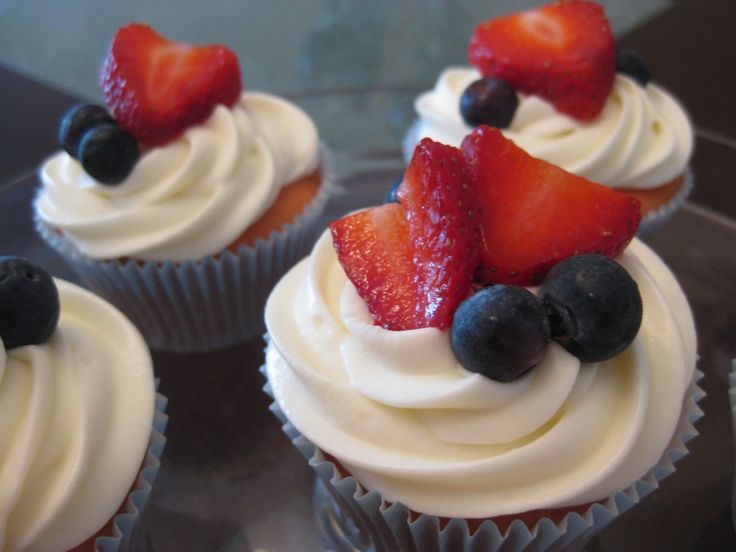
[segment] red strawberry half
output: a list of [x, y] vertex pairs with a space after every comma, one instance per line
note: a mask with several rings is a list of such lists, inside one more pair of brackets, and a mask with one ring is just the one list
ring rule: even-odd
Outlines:
[[349, 215], [330, 224], [333, 241], [340, 262], [349, 278], [367, 304], [376, 324], [394, 330], [407, 329], [415, 325], [417, 297], [413, 285], [411, 267], [413, 252], [409, 246], [408, 227], [404, 210], [399, 204], [388, 204]]
[[579, 253], [597, 253], [612, 257], [619, 255], [636, 233], [641, 217], [639, 201], [631, 197], [567, 172], [556, 166], [531, 156], [502, 135], [498, 129], [482, 125], [466, 137], [461, 147], [468, 164], [481, 212], [481, 281], [487, 282], [533, 286], [540, 283], [547, 271], [563, 259]]
[[107, 53], [100, 76], [100, 83], [107, 103], [120, 127], [130, 132], [143, 144], [151, 146], [164, 144], [176, 138], [188, 128], [203, 122], [209, 117], [218, 103], [231, 106], [238, 100], [241, 90], [240, 70], [236, 55], [225, 46], [193, 46], [169, 41], [147, 25], [134, 23], [118, 30]]
[[468, 52], [469, 62], [478, 68], [483, 75], [501, 78], [521, 92], [539, 95], [552, 103], [557, 110], [583, 121], [592, 120], [600, 113], [611, 91], [615, 75], [615, 45], [610, 26], [600, 5], [584, 0], [572, 0], [555, 2], [536, 9], [488, 20], [477, 27], [471, 38]]
[[398, 193], [400, 203], [371, 208], [343, 218], [330, 224], [334, 244], [340, 263], [361, 297], [365, 300], [376, 324], [391, 330], [403, 330], [427, 327], [447, 328], [450, 324], [456, 307], [469, 294], [474, 273], [477, 267], [477, 218], [467, 170], [462, 154], [458, 149], [425, 139], [417, 146]]

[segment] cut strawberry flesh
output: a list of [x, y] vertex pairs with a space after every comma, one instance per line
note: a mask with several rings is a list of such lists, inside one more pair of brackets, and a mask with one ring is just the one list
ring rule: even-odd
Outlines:
[[107, 103], [120, 127], [132, 133], [142, 144], [150, 146], [162, 145], [175, 139], [187, 129], [203, 122], [209, 117], [217, 104], [232, 106], [238, 100], [242, 88], [238, 60], [234, 53], [224, 46], [193, 46], [172, 42], [158, 34], [148, 26], [134, 23], [119, 29], [114, 37], [102, 68], [100, 83]]
[[574, 0], [567, 2], [557, 2], [535, 9], [492, 19], [479, 25], [471, 37], [468, 53], [470, 63], [476, 66], [483, 75], [501, 78], [521, 92], [538, 95], [549, 101], [561, 112], [583, 121], [589, 121], [598, 116], [611, 92], [615, 76], [615, 49], [614, 38], [602, 7], [586, 0]]
[[477, 216], [474, 209], [467, 171], [460, 150], [424, 139], [417, 147], [398, 193], [401, 204], [390, 204], [366, 210], [331, 223], [330, 228], [339, 261], [361, 297], [365, 300], [376, 324], [391, 330], [403, 330], [430, 327], [444, 328], [450, 325], [457, 306], [469, 293], [477, 263]]
[[416, 316], [416, 298], [412, 284], [412, 252], [408, 247], [408, 227], [403, 210], [398, 204], [389, 204], [363, 211], [343, 218], [330, 224], [334, 246], [340, 262], [359, 294], [365, 301], [376, 324], [389, 329], [399, 330], [417, 327]]
[[640, 206], [638, 200], [582, 178], [544, 161], [532, 157], [505, 137], [496, 129], [485, 126], [477, 129], [463, 141], [462, 148], [469, 166], [481, 211], [481, 244], [480, 251], [482, 268], [479, 276], [482, 283], [497, 283], [523, 285], [538, 285], [551, 267], [567, 257], [582, 253], [598, 253], [611, 257], [619, 255], [636, 233], [641, 217]]
[[398, 192], [399, 201], [405, 209], [409, 227], [409, 236], [415, 251], [415, 260], [418, 266], [426, 267], [422, 273], [420, 305], [426, 319], [431, 321], [429, 325], [443, 327], [450, 324], [455, 308], [467, 295], [478, 263], [477, 236], [478, 217], [466, 164], [459, 149], [423, 139], [417, 146]]
[[480, 126], [462, 142], [462, 151], [424, 139], [417, 147], [397, 193], [400, 202], [364, 210], [329, 224], [335, 249], [345, 273], [367, 305], [376, 324], [393, 331], [429, 327], [448, 328], [459, 304], [470, 294], [474, 280], [482, 285], [493, 284], [538, 285], [550, 269], [562, 260], [579, 253], [597, 253], [613, 257], [620, 254], [636, 233], [641, 216], [638, 200], [589, 181], [527, 154], [493, 127]]

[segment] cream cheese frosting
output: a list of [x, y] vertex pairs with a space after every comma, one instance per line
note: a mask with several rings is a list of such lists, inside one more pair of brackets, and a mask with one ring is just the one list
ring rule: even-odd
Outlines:
[[62, 150], [44, 163], [40, 172], [42, 187], [36, 202], [36, 213], [43, 222], [60, 231], [84, 254], [95, 259], [108, 259], [128, 257], [154, 261], [198, 259], [222, 251], [271, 206], [283, 185], [316, 171], [319, 161], [319, 145], [316, 127], [306, 113], [296, 106], [275, 96], [261, 93], [245, 93], [232, 109], [219, 104], [205, 124], [188, 129], [182, 137], [165, 146], [153, 149], [144, 154], [126, 180], [117, 186], [101, 185], [83, 170], [80, 163]]
[[[682, 107], [672, 96], [656, 84], [650, 83], [643, 87], [627, 76], [617, 73], [612, 91], [600, 115], [592, 122], [581, 122], [556, 111], [552, 105], [538, 96], [519, 94], [519, 105], [510, 126], [501, 132], [533, 156], [543, 159], [581, 176], [608, 186], [647, 189], [665, 184], [684, 172], [693, 149], [693, 129]], [[441, 73], [433, 90], [424, 93], [416, 99], [415, 106], [419, 119], [410, 132], [407, 142], [408, 150], [420, 139], [426, 136], [457, 147], [472, 130], [463, 120], [459, 110], [460, 98], [466, 87], [481, 76], [477, 69], [466, 67], [450, 67]]]
[[656, 464], [676, 429], [684, 396], [692, 378], [696, 359], [696, 337], [690, 308], [672, 273], [651, 250], [636, 238], [618, 260], [638, 283], [645, 311], [640, 332], [626, 352], [604, 363], [582, 364], [553, 341], [541, 365], [512, 383], [498, 383], [463, 369], [452, 354], [449, 333], [433, 328], [394, 332], [378, 327], [337, 261], [329, 233], [325, 232], [309, 257], [292, 269], [273, 291], [265, 311], [270, 338], [266, 360], [267, 375], [277, 403], [293, 425], [319, 448], [337, 458], [366, 488], [378, 490], [388, 501], [400, 501], [416, 511], [434, 515], [475, 518], [589, 503], [625, 488]]
[[154, 383], [150, 355], [138, 331], [125, 317], [110, 305], [89, 292], [69, 283], [57, 280], [61, 305], [60, 321], [52, 337], [45, 344], [25, 346], [6, 351], [0, 342], [0, 505], [0, 550], [7, 552], [54, 552], [71, 549], [94, 534], [113, 517], [134, 483], [145, 454], [154, 414]]

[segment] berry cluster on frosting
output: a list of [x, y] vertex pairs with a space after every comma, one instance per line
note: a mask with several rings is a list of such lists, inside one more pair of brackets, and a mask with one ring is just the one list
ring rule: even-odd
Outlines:
[[460, 111], [467, 124], [473, 126], [484, 124], [505, 128], [510, 125], [518, 105], [517, 92], [538, 95], [552, 104], [556, 110], [582, 122], [594, 120], [601, 112], [612, 90], [616, 71], [630, 74], [644, 87], [649, 79], [648, 69], [636, 54], [629, 50], [617, 50], [611, 28], [602, 6], [587, 0], [557, 1], [535, 9], [491, 19], [480, 24], [471, 37], [468, 49], [468, 61], [479, 70], [483, 78], [469, 85], [461, 98]]
[[59, 139], [62, 146], [71, 156], [79, 160], [86, 172], [102, 184], [118, 184], [128, 177], [140, 157], [140, 150], [167, 144], [177, 138], [189, 128], [206, 121], [218, 103], [231, 107], [238, 101], [242, 88], [239, 62], [233, 51], [222, 45], [193, 46], [172, 41], [160, 35], [148, 25], [132, 23], [117, 31], [107, 52], [100, 75], [100, 83], [109, 111], [102, 106], [90, 105], [76, 106], [65, 115], [60, 126]]
[[[575, 175], [526, 153], [493, 127], [481, 126], [466, 137], [460, 149], [423, 139], [418, 145], [401, 183], [389, 195], [389, 203], [352, 214], [329, 224], [338, 260], [368, 308], [376, 324], [393, 331], [432, 327], [451, 331], [454, 352], [464, 367], [501, 381], [512, 381], [540, 362], [551, 338], [586, 363], [608, 359], [625, 349], [637, 334], [641, 319], [641, 301], [636, 284], [622, 267], [612, 260], [623, 251], [636, 233], [642, 215], [638, 200]], [[524, 289], [531, 286], [541, 286], [538, 296]]]
[[46, 271], [25, 259], [11, 256], [0, 256], [0, 339], [6, 350], [27, 345], [46, 343], [56, 328], [60, 314], [60, 301], [58, 291], [53, 279]]

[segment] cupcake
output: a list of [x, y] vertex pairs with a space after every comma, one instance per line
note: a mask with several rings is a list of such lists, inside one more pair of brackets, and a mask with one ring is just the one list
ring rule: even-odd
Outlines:
[[472, 67], [450, 67], [441, 72], [434, 89], [421, 94], [414, 103], [418, 118], [405, 139], [405, 154], [407, 161], [417, 141], [424, 136], [457, 146], [476, 125], [488, 124], [502, 128], [505, 135], [531, 154], [562, 167], [569, 171], [636, 197], [641, 201], [644, 214], [641, 229], [646, 232], [656, 227], [684, 201], [692, 186], [689, 164], [693, 147], [693, 129], [683, 108], [671, 94], [651, 81], [646, 65], [631, 51], [615, 49], [613, 36], [602, 6], [583, 0], [557, 2], [532, 10], [496, 18], [479, 24], [471, 38], [467, 55]]
[[314, 224], [327, 200], [327, 169], [314, 123], [300, 108], [283, 99], [265, 93], [243, 92], [236, 54], [223, 46], [190, 46], [171, 42], [146, 25], [131, 24], [116, 31], [99, 77], [108, 108], [86, 105], [71, 111], [61, 123], [60, 138], [64, 149], [45, 161], [40, 170], [41, 187], [34, 206], [39, 232], [67, 260], [92, 289], [115, 304], [132, 319], [152, 347], [178, 351], [201, 351], [229, 346], [262, 331], [261, 312], [269, 290], [281, 275], [308, 250], [314, 240]]
[[130, 534], [156, 474], [163, 445], [165, 399], [156, 395], [151, 359], [143, 339], [129, 320], [110, 304], [83, 289], [65, 281], [52, 279], [45, 271], [27, 261], [12, 257], [0, 257], [0, 411], [0, 550], [7, 552], [33, 551], [98, 550], [113, 551]]
[[264, 369], [276, 412], [285, 422], [285, 431], [309, 461], [327, 492], [331, 529], [358, 549], [517, 550], [579, 544], [657, 486], [657, 481], [674, 470], [672, 461], [686, 453], [683, 442], [694, 434], [691, 422], [701, 413], [694, 402], [701, 394], [694, 381], [696, 353], [694, 322], [687, 302], [671, 271], [635, 236], [640, 216], [638, 201], [530, 156], [492, 127], [480, 127], [464, 140], [461, 150], [424, 138], [417, 147], [398, 191], [398, 202], [358, 211], [330, 224], [309, 257], [297, 264], [273, 290], [265, 311], [268, 339]]

